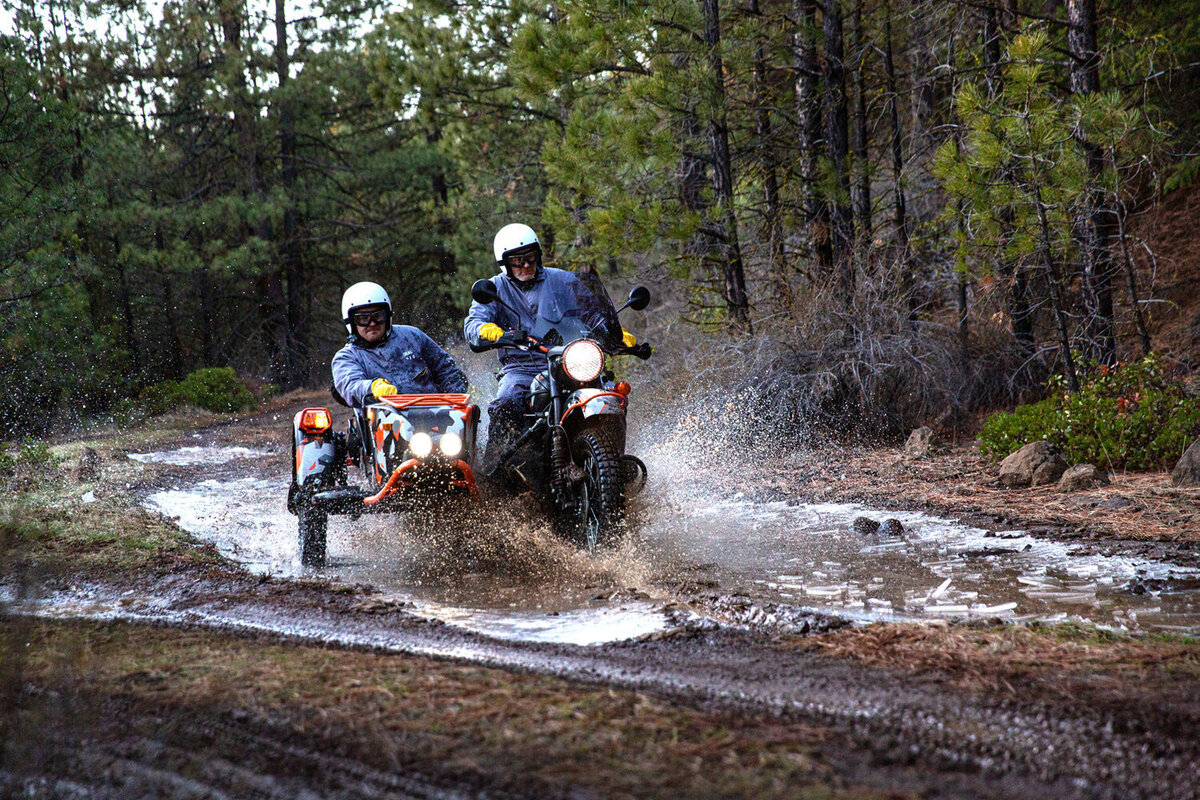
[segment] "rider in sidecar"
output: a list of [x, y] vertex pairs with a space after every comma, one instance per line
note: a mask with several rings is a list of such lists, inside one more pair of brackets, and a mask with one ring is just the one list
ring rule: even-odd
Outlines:
[[[297, 414], [293, 426], [295, 461], [287, 508], [298, 517], [302, 562], [317, 566], [325, 561], [327, 518], [329, 513], [361, 514], [365, 512], [406, 510], [418, 505], [442, 505], [463, 493], [476, 494], [473, 467], [478, 408], [469, 404], [466, 378], [450, 356], [423, 332], [412, 326], [392, 325], [392, 306], [387, 292], [377, 284], [363, 281], [347, 289], [342, 299], [342, 316], [351, 338], [333, 358], [333, 398], [352, 409], [348, 432], [332, 432], [332, 416], [327, 408], [308, 408]], [[346, 465], [359, 464], [368, 489], [348, 486]]]

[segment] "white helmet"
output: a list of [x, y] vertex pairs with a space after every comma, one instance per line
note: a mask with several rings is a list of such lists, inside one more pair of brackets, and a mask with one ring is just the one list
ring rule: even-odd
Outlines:
[[382, 305], [386, 306], [389, 322], [392, 312], [392, 307], [389, 295], [383, 287], [373, 282], [359, 282], [348, 288], [343, 295], [341, 306], [343, 320], [349, 333], [354, 333], [350, 318], [351, 314], [357, 309], [365, 306]]
[[494, 255], [497, 264], [505, 274], [509, 274], [504, 263], [505, 256], [512, 251], [532, 245], [536, 245], [540, 252], [540, 243], [538, 237], [531, 227], [520, 223], [513, 223], [505, 226], [499, 230], [495, 236], [493, 244]]

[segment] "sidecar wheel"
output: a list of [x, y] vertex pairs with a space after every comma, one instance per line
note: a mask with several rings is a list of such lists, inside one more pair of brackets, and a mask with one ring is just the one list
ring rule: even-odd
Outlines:
[[298, 530], [302, 564], [307, 567], [320, 567], [325, 565], [326, 561], [328, 513], [302, 503], [298, 511]]
[[576, 463], [584, 472], [585, 478], [579, 485], [578, 507], [575, 519], [581, 543], [591, 552], [620, 541], [624, 532], [625, 510], [624, 482], [625, 474], [622, 467], [620, 450], [611, 438], [595, 430], [582, 433], [575, 440], [573, 451]]

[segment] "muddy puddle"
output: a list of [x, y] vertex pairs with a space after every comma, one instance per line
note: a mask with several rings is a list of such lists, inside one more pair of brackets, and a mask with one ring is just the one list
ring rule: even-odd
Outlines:
[[[591, 559], [554, 537], [531, 509], [516, 506], [420, 521], [399, 517], [330, 518], [328, 568], [315, 573], [299, 566], [295, 519], [285, 510], [286, 477], [262, 474], [278, 465], [245, 448], [189, 448], [141, 456], [146, 462], [224, 464], [220, 476], [148, 495], [146, 504], [255, 572], [284, 576], [317, 575], [348, 584], [371, 584], [385, 602], [401, 603], [418, 613], [462, 628], [509, 639], [589, 644], [628, 638], [664, 628], [671, 609], [741, 609], [714, 615], [729, 622], [786, 624], [790, 612], [820, 611], [856, 620], [1001, 617], [1019, 620], [1086, 621], [1114, 629], [1200, 633], [1200, 570], [1118, 553], [1109, 554], [1017, 531], [987, 531], [916, 513], [885, 512], [855, 505], [765, 502], [723, 493], [648, 457], [653, 483], [632, 505], [633, 534], [621, 549]], [[862, 519], [897, 521], [890, 532], [861, 533]]]

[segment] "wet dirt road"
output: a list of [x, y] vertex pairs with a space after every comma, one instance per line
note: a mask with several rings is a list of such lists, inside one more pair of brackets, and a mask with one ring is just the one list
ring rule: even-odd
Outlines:
[[[148, 494], [145, 503], [259, 574], [327, 576], [347, 584], [364, 583], [430, 617], [499, 637], [585, 644], [623, 639], [658, 630], [669, 622], [662, 610], [685, 605], [724, 621], [784, 629], [806, 624], [813, 612], [850, 620], [999, 619], [1087, 622], [1119, 630], [1200, 633], [1200, 569], [1124, 552], [1117, 546], [1101, 549], [1012, 530], [984, 530], [917, 513], [888, 512], [847, 504], [793, 504], [752, 499], [718, 485], [719, 476], [685, 475], [686, 455], [665, 447], [650, 452], [651, 484], [633, 503], [630, 539], [619, 549], [590, 559], [552, 535], [537, 509], [516, 501], [505, 509], [487, 508], [428, 521], [402, 517], [330, 518], [330, 566], [317, 572], [300, 568], [294, 518], [287, 513], [280, 488], [288, 483], [282, 452], [215, 445], [132, 455], [142, 463], [190, 467], [198, 473], [192, 481]], [[883, 521], [890, 523], [875, 533], [862, 532]]]
[[[467, 514], [421, 527], [392, 517], [330, 523], [331, 567], [313, 574], [298, 567], [294, 520], [284, 509], [286, 454], [275, 448], [204, 435], [190, 448], [134, 455], [155, 476], [143, 501], [257, 573], [278, 576], [269, 599], [249, 583], [238, 591], [163, 581], [150, 590], [114, 593], [101, 586], [75, 585], [38, 601], [40, 615], [139, 620], [267, 633], [291, 640], [429, 655], [652, 691], [688, 701], [814, 720], [849, 734], [877, 766], [918, 763], [951, 773], [918, 784], [956, 796], [1056, 796], [1069, 797], [1195, 797], [1199, 744], [1188, 734], [1156, 728], [1152, 714], [1114, 717], [1112, 708], [1064, 709], [1037, 696], [1026, 701], [947, 690], [944, 683], [849, 664], [777, 645], [772, 633], [804, 631], [861, 619], [944, 618], [1082, 619], [1142, 630], [1197, 630], [1196, 574], [1188, 567], [1007, 532], [975, 529], [916, 514], [885, 514], [853, 506], [770, 503], [682, 479], [688, 459], [666, 450], [649, 453], [650, 473], [660, 477], [634, 505], [634, 534], [623, 548], [592, 560], [556, 539], [522, 507]], [[311, 578], [375, 587], [365, 598], [311, 600]], [[901, 535], [859, 534], [852, 529], [855, 518], [899, 519]], [[277, 587], [299, 580], [285, 603]]]

